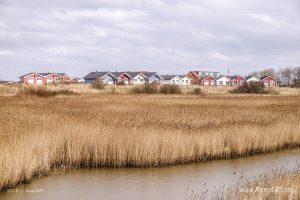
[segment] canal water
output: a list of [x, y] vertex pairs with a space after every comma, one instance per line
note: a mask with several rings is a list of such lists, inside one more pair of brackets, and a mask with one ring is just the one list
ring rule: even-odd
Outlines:
[[124, 168], [112, 169], [102, 168], [69, 170], [63, 173], [55, 173], [50, 176], [36, 179], [28, 184], [23, 184], [14, 189], [0, 193], [0, 200], [50, 200], [54, 199], [75, 200], [102, 199], [109, 200], [120, 200], [118, 199], [132, 200], [136, 199], [143, 200], [187, 199], [193, 194], [200, 193], [208, 189], [208, 197], [218, 188], [231, 186], [237, 184], [242, 178], [252, 178], [270, 172], [275, 169], [289, 170], [293, 170], [300, 166], [300, 149], [293, 149], [279, 152], [229, 160], [220, 160], [203, 163], [196, 163], [192, 164], [167, 167], [153, 168]]

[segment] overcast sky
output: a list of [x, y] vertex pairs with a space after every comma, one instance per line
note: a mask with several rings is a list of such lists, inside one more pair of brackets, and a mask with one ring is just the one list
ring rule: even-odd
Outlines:
[[225, 74], [228, 67], [231, 74], [246, 74], [252, 71], [270, 67], [276, 68], [300, 65], [300, 0], [164, 0], [53, 0], [49, 1], [41, 0], [0, 0], [0, 79], [16, 79], [21, 75], [32, 71], [43, 72], [51, 71], [60, 72], [65, 72], [73, 76], [79, 77], [96, 70], [140, 70], [157, 71], [161, 73], [185, 73], [190, 70], [207, 70], [220, 71]]

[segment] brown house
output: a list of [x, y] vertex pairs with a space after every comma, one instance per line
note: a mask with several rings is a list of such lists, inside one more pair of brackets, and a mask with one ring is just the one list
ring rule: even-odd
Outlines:
[[187, 74], [187, 75], [191, 80], [191, 84], [200, 84], [200, 78], [197, 72], [195, 71], [189, 71]]

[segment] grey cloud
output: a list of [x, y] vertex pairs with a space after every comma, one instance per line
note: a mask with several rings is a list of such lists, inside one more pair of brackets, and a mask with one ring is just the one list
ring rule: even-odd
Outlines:
[[201, 0], [177, 1], [149, 0], [131, 0], [127, 1], [119, 0], [57, 0], [47, 1], [25, 0], [0, 0], [0, 79], [14, 79], [21, 74], [30, 71], [64, 71], [74, 76], [81, 76], [90, 71], [98, 69], [113, 70], [137, 69], [154, 70], [164, 73], [183, 73], [191, 69], [208, 69], [226, 72], [228, 67], [234, 72], [243, 74], [266, 67], [272, 67], [276, 68], [288, 65], [299, 65], [300, 41], [299, 1], [295, 0], [282, 1], [278, 0], [244, 0], [215, 0], [207, 1]]

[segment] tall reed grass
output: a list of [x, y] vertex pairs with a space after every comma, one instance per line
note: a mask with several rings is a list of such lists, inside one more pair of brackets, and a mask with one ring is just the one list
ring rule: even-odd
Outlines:
[[8, 187], [12, 187], [21, 182], [31, 180], [33, 177], [48, 174], [53, 167], [136, 167], [170, 165], [179, 163], [198, 162], [214, 159], [244, 156], [254, 153], [262, 153], [300, 145], [300, 96], [205, 96], [201, 98], [194, 96], [172, 95], [95, 95], [65, 96], [50, 98], [39, 98], [34, 96], [0, 97], [0, 190]]

